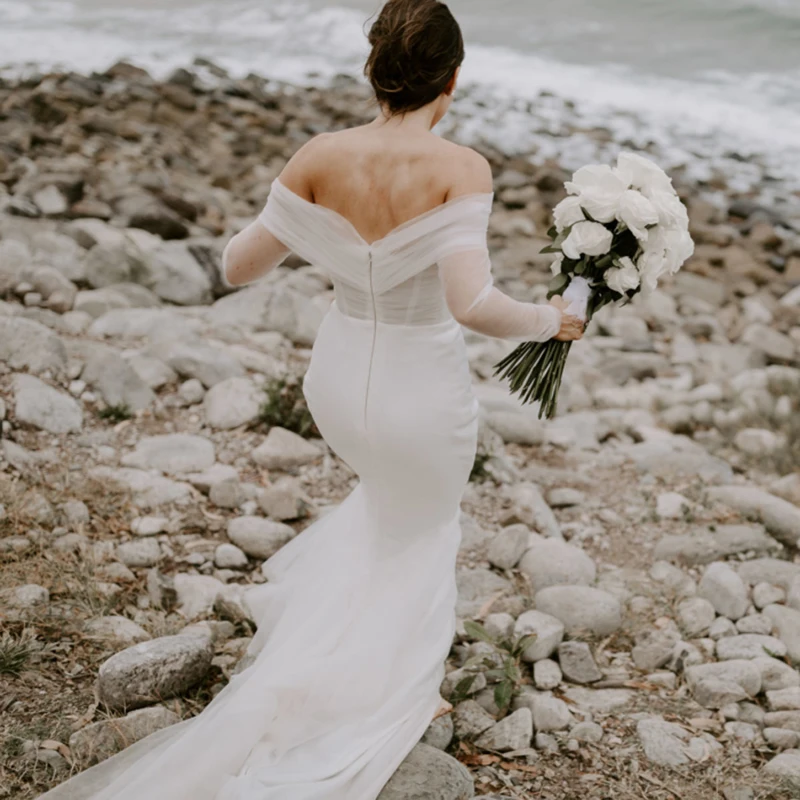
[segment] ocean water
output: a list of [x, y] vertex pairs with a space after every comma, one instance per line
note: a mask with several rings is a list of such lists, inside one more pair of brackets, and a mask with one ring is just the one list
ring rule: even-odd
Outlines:
[[[568, 167], [613, 158], [620, 145], [648, 151], [667, 168], [679, 168], [701, 181], [722, 174], [735, 191], [757, 190], [765, 200], [779, 204], [798, 201], [800, 188], [800, 0], [460, 0], [449, 3], [464, 28], [468, 48], [459, 97], [447, 127], [465, 141], [485, 140], [509, 152], [536, 149], [540, 158], [559, 157]], [[103, 69], [123, 57], [162, 75], [203, 55], [240, 76], [252, 71], [280, 80], [321, 85], [340, 72], [359, 76], [367, 49], [365, 29], [380, 3], [367, 0], [133, 0], [0, 0], [0, 74], [43, 68]], [[599, 126], [609, 131], [604, 138], [590, 133]]]

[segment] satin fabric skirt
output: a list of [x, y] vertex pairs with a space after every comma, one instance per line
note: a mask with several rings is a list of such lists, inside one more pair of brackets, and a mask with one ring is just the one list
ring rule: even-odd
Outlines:
[[250, 588], [246, 598], [259, 627], [247, 651], [248, 663], [198, 716], [155, 733], [43, 795], [41, 800], [373, 800], [425, 731], [440, 703], [439, 688], [455, 627], [455, 565], [460, 539], [460, 500], [474, 461], [478, 418], [461, 328], [452, 320], [435, 325], [399, 326], [347, 317], [333, 304], [322, 323], [303, 388], [310, 410], [327, 444], [359, 475], [359, 484], [340, 506], [318, 519], [265, 563], [267, 583]]

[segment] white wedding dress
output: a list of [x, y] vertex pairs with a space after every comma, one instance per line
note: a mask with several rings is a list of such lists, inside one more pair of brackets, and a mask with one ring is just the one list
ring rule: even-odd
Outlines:
[[492, 194], [460, 196], [403, 224], [376, 242], [367, 243], [343, 216], [296, 195], [277, 180], [259, 220], [238, 236], [239, 262], [247, 262], [247, 248], [258, 248], [256, 261], [277, 265], [290, 250], [330, 272], [336, 297], [319, 330], [304, 386], [309, 408], [326, 442], [361, 478], [358, 486], [337, 509], [323, 516], [266, 562], [267, 583], [250, 588], [248, 599], [259, 628], [247, 651], [252, 663], [233, 678], [200, 715], [153, 734], [41, 796], [43, 800], [375, 800], [397, 767], [422, 736], [440, 704], [439, 689], [455, 629], [455, 563], [460, 541], [459, 504], [475, 458], [479, 408], [473, 392], [460, 322], [487, 334], [518, 340], [547, 340], [559, 331], [561, 314], [555, 307], [516, 302], [492, 286], [486, 238]]

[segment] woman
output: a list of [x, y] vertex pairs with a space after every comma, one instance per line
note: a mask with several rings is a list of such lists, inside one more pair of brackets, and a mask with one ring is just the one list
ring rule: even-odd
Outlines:
[[380, 103], [380, 115], [367, 126], [316, 137], [294, 156], [273, 186], [262, 216], [230, 241], [222, 258], [227, 279], [235, 286], [253, 281], [278, 265], [291, 250], [331, 273], [336, 297], [319, 331], [303, 388], [311, 411], [328, 445], [361, 476], [359, 485], [337, 510], [318, 520], [266, 563], [267, 583], [252, 589], [247, 597], [259, 628], [248, 650], [249, 662], [199, 716], [153, 734], [43, 796], [54, 800], [373, 800], [437, 714], [447, 710], [438, 693], [455, 628], [455, 562], [460, 540], [459, 505], [475, 457], [478, 416], [460, 323], [481, 333], [516, 340], [579, 339], [584, 329], [580, 320], [564, 314], [560, 301], [545, 306], [518, 302], [493, 288], [485, 236], [492, 204], [492, 175], [487, 161], [472, 150], [444, 141], [431, 132], [450, 106], [464, 52], [460, 29], [447, 7], [436, 0], [390, 0], [369, 32], [372, 51], [365, 69]]

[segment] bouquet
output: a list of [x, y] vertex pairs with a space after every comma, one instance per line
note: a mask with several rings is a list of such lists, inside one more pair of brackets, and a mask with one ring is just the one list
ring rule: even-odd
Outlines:
[[[565, 312], [588, 322], [599, 309], [610, 303], [625, 304], [641, 292], [652, 293], [662, 275], [674, 275], [694, 252], [694, 245], [688, 231], [688, 214], [665, 172], [648, 159], [632, 153], [621, 153], [614, 168], [604, 165], [590, 165], [579, 169], [565, 185], [568, 195], [553, 211], [554, 225], [547, 234], [553, 242], [541, 252], [556, 255], [552, 266], [553, 278], [549, 286], [548, 299], [560, 294], [569, 305]], [[572, 342], [551, 341], [523, 343], [495, 367], [495, 373], [508, 380], [512, 393], [519, 395], [523, 403], [540, 402], [539, 417], [553, 417], [566, 361]]]

